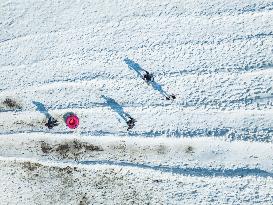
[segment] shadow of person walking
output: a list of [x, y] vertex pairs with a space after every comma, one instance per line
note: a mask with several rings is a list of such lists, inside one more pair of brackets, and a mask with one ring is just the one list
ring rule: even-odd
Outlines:
[[44, 114], [48, 121], [45, 125], [46, 126], [50, 129], [52, 129], [54, 127], [59, 125], [58, 121], [57, 120], [53, 118], [51, 114], [49, 114], [48, 109], [45, 108], [47, 107], [43, 106], [45, 105], [39, 102], [33, 101], [32, 103], [36, 106], [36, 110], [43, 114]]
[[123, 107], [119, 104], [113, 99], [104, 95], [100, 96], [106, 101], [107, 105], [121, 117], [126, 123], [128, 127], [127, 129], [128, 131], [134, 127], [135, 125], [136, 120], [129, 115], [129, 114], [124, 111]]
[[136, 72], [138, 77], [142, 78], [145, 82], [153, 87], [153, 89], [157, 91], [162, 95], [168, 100], [172, 100], [176, 99], [176, 96], [172, 94], [167, 93], [162, 87], [159, 83], [154, 80], [154, 77], [152, 73], [150, 73], [144, 69], [137, 63], [127, 58], [123, 60], [128, 66], [128, 68]]

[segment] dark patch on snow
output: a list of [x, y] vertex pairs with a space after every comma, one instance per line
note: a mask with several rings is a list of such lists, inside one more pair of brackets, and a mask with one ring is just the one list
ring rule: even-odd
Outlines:
[[47, 143], [43, 141], [41, 143], [41, 148], [42, 152], [47, 154], [51, 152], [50, 151], [52, 150], [52, 147]]
[[59, 169], [60, 172], [64, 172], [68, 174], [71, 174], [74, 170], [75, 169], [69, 166], [67, 166], [63, 168], [61, 166]]
[[42, 166], [40, 163], [33, 162], [27, 161], [25, 162], [23, 162], [22, 166], [24, 167], [22, 168], [29, 170], [27, 171], [31, 171], [31, 172], [36, 170]]
[[185, 150], [186, 153], [191, 154], [189, 153], [194, 153], [193, 148], [192, 146], [187, 146]]
[[88, 198], [86, 196], [86, 192], [85, 194], [82, 198], [79, 203], [79, 205], [88, 205], [89, 203], [88, 202]]
[[22, 109], [22, 105], [20, 104], [15, 100], [10, 98], [6, 98], [2, 103], [7, 109], [15, 110], [20, 109]]
[[[25, 161], [27, 162], [22, 162], [22, 168], [26, 170], [27, 171], [33, 172], [39, 169], [40, 168], [46, 168], [48, 167], [50, 171], [57, 171], [57, 172], [70, 174], [74, 172], [74, 171], [78, 171], [77, 167], [65, 166], [66, 167], [49, 166], [41, 164], [37, 162]], [[36, 176], [38, 175], [36, 174], [35, 174]]]
[[167, 147], [165, 145], [161, 144], [158, 146], [157, 153], [160, 154], [165, 154], [167, 150]]
[[44, 154], [50, 154], [57, 155], [58, 158], [71, 158], [77, 160], [79, 156], [87, 152], [102, 151], [103, 151], [102, 147], [84, 142], [80, 142], [79, 140], [72, 140], [74, 141], [63, 142], [65, 143], [55, 145], [51, 145], [43, 141], [41, 143], [41, 149]]

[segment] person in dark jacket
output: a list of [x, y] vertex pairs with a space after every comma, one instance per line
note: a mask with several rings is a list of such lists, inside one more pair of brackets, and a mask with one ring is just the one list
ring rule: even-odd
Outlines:
[[48, 122], [45, 124], [49, 129], [53, 129], [52, 128], [59, 125], [58, 121], [51, 116], [48, 118]]
[[134, 127], [135, 125], [136, 120], [134, 118], [130, 117], [129, 116], [129, 120], [126, 122], [128, 126], [127, 131], [128, 131]]
[[169, 100], [174, 99], [172, 100], [176, 99], [176, 96], [174, 94], [166, 96], [166, 99]]
[[147, 71], [145, 71], [145, 74], [144, 74], [142, 79], [146, 82], [149, 83], [153, 81], [154, 81], [154, 79], [153, 74], [152, 74]]

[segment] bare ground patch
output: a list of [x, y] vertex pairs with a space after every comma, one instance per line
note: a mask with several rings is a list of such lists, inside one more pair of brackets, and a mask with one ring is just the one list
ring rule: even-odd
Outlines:
[[1, 103], [0, 109], [1, 108], [5, 110], [21, 110], [22, 108], [21, 102], [20, 104], [17, 100], [8, 97], [4, 99]]
[[94, 145], [86, 142], [82, 142], [78, 140], [74, 139], [74, 140], [54, 145], [50, 145], [50, 144], [44, 141], [41, 142], [41, 151], [45, 154], [51, 154], [57, 157], [57, 158], [66, 159], [72, 159], [76, 160], [80, 158], [81, 155], [88, 152], [96, 152], [103, 151], [103, 148], [100, 146]]

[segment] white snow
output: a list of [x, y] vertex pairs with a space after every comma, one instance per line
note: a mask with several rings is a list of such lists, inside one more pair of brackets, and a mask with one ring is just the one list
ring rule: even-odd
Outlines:
[[[0, 198], [0, 204], [226, 204], [273, 204], [273, 12], [273, 0], [210, 0], [193, 0], [117, 1], [99, 0], [88, 1], [2, 0], [0, 4]], [[177, 98], [169, 101], [157, 90], [143, 81], [134, 71], [138, 66], [154, 74], [156, 83], [168, 94], [175, 94]], [[75, 130], [69, 130], [64, 121], [64, 115], [69, 112], [75, 112], [80, 119], [80, 126]], [[52, 129], [46, 127], [46, 111], [36, 104], [41, 103], [60, 124]], [[123, 111], [137, 120], [133, 129], [127, 131], [127, 125], [122, 116]], [[9, 106], [4, 101], [9, 98], [16, 101], [17, 106]]]

